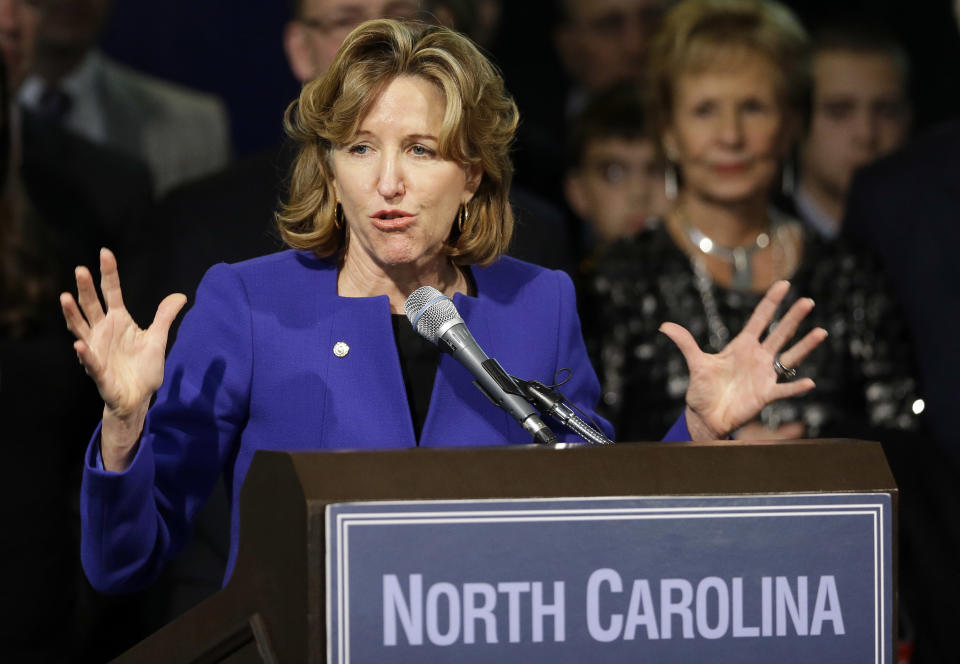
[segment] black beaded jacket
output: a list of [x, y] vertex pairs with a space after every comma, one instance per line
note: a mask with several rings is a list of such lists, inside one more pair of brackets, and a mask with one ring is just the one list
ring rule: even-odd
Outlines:
[[[916, 430], [922, 403], [917, 393], [913, 353], [907, 330], [877, 262], [868, 255], [838, 241], [827, 241], [810, 232], [805, 234], [803, 258], [791, 281], [792, 286], [773, 324], [798, 297], [812, 297], [817, 304], [796, 334], [796, 340], [815, 326], [823, 326], [830, 335], [801, 365], [799, 375], [813, 378], [817, 387], [802, 397], [779, 401], [765, 408], [760, 419], [770, 427], [800, 420], [806, 425], [807, 437], [879, 438], [884, 432]], [[686, 326], [703, 350], [713, 352], [707, 311], [689, 258], [672, 240], [663, 224], [656, 224], [636, 236], [616, 243], [594, 263], [594, 271], [585, 278], [581, 312], [590, 351], [602, 384], [604, 414], [614, 423], [619, 441], [658, 440], [683, 409], [688, 376], [683, 356], [670, 340], [657, 329], [664, 320]], [[741, 330], [762, 295], [728, 290], [709, 283], [718, 315], [732, 336]]]

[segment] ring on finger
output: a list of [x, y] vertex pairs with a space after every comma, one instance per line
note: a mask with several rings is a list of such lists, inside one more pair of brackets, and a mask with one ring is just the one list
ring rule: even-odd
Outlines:
[[774, 360], [773, 366], [778, 377], [788, 380], [792, 380], [797, 377], [798, 373], [796, 368], [792, 367], [788, 367], [781, 363], [779, 356], [776, 356]]

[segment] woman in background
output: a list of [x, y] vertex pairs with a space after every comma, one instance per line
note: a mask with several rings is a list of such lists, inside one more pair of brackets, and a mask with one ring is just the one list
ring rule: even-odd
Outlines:
[[649, 115], [667, 165], [667, 191], [674, 204], [662, 222], [613, 247], [600, 262], [592, 284], [598, 318], [590, 328], [600, 331], [593, 343], [604, 392], [603, 403], [622, 440], [650, 440], [684, 410], [688, 381], [684, 358], [667, 338], [656, 334], [656, 320], [674, 320], [687, 327], [700, 346], [718, 352], [726, 348], [771, 284], [786, 278], [794, 284], [785, 306], [802, 294], [816, 300], [816, 312], [803, 323], [804, 330], [822, 326], [830, 335], [802, 372], [817, 382], [816, 392], [767, 405], [756, 420], [740, 425], [735, 435], [746, 438], [851, 437], [875, 438], [878, 431], [915, 429], [921, 404], [916, 396], [909, 341], [876, 265], [863, 254], [837, 243], [828, 244], [774, 207], [774, 198], [803, 121], [808, 92], [807, 36], [796, 18], [782, 4], [757, 0], [686, 0], [673, 7], [651, 49], [649, 65]]

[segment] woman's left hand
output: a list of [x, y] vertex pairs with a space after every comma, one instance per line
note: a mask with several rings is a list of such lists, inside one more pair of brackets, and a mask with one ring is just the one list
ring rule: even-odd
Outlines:
[[779, 281], [772, 285], [756, 308], [742, 331], [718, 354], [703, 353], [690, 333], [684, 328], [674, 323], [665, 323], [659, 328], [680, 348], [688, 367], [690, 379], [686, 395], [686, 414], [688, 430], [695, 441], [724, 439], [734, 430], [755, 418], [764, 406], [774, 401], [802, 394], [815, 387], [812, 378], [803, 378], [790, 382], [779, 382], [774, 364], [778, 357], [783, 367], [796, 368], [804, 358], [826, 338], [827, 331], [817, 327], [784, 352], [779, 352], [793, 336], [801, 322], [814, 307], [813, 299], [805, 298], [798, 300], [762, 342], [760, 337], [767, 328], [789, 288], [789, 282]]

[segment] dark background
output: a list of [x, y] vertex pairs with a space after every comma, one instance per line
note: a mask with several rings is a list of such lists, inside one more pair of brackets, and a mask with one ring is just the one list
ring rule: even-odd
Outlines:
[[[282, 47], [282, 30], [287, 17], [286, 2], [275, 0], [116, 0], [113, 14], [103, 36], [103, 48], [115, 58], [144, 71], [222, 96], [230, 110], [236, 154], [241, 156], [276, 143], [281, 135], [281, 116], [286, 106], [296, 95], [300, 86], [290, 73]], [[919, 130], [960, 113], [960, 37], [952, 12], [952, 0], [792, 0], [787, 2], [808, 26], [825, 17], [853, 13], [881, 21], [900, 38], [913, 59], [912, 93], [915, 104], [915, 125]], [[550, 44], [553, 0], [503, 0], [503, 25], [491, 51], [523, 113], [525, 103], [540, 105], [551, 98], [562, 104], [564, 82]]]

